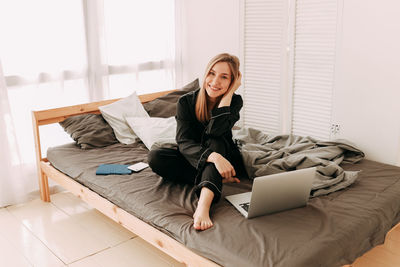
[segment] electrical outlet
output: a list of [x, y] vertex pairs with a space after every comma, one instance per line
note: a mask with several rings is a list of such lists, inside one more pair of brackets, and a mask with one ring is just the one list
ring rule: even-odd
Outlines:
[[340, 125], [338, 124], [331, 124], [331, 134], [335, 135], [339, 135], [340, 133]]

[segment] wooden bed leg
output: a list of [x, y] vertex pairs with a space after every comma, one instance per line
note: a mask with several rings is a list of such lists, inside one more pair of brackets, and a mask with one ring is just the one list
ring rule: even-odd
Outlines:
[[39, 168], [39, 187], [41, 200], [45, 202], [50, 202], [50, 194], [48, 182], [48, 178], [46, 174], [42, 171]]
[[43, 171], [41, 167], [42, 158], [41, 149], [40, 139], [39, 128], [39, 122], [36, 116], [37, 112], [33, 111], [32, 112], [32, 117], [33, 129], [35, 145], [36, 158], [37, 166], [37, 170], [39, 183], [40, 197], [42, 201], [46, 202], [50, 202], [50, 193], [48, 183], [48, 177]]

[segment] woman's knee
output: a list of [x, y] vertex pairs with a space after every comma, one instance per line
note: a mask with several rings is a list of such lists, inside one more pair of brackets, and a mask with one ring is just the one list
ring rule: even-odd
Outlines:
[[188, 163], [180, 153], [180, 152], [174, 149], [164, 148], [160, 148], [158, 149], [150, 150], [148, 154], [148, 163], [152, 170], [161, 177], [171, 181], [182, 183], [189, 183], [193, 184], [195, 177], [198, 171]]

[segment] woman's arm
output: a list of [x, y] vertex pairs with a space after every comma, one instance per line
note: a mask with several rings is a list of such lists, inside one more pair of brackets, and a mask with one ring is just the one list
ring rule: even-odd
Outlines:
[[211, 111], [211, 118], [209, 123], [206, 129], [206, 134], [213, 136], [220, 136], [231, 130], [234, 125], [240, 118], [240, 114], [239, 113], [243, 105], [243, 101], [240, 95], [233, 94], [239, 88], [241, 84], [241, 80], [242, 76], [239, 71], [239, 76], [234, 82], [222, 98], [217, 108]]
[[240, 95], [234, 94], [231, 98], [230, 106], [226, 106], [215, 108], [217, 109], [212, 110], [211, 114], [211, 118], [206, 128], [206, 133], [207, 135], [219, 137], [232, 130], [232, 128], [237, 121], [239, 120], [240, 116], [240, 111], [243, 105], [243, 101]]
[[224, 95], [221, 100], [218, 106], [218, 108], [225, 107], [229, 107], [231, 104], [232, 97], [234, 93], [240, 87], [242, 76], [240, 71], [239, 74], [237, 78], [232, 84], [230, 88], [228, 90]]
[[239, 183], [240, 181], [239, 179], [234, 176], [236, 176], [236, 172], [234, 168], [229, 161], [220, 154], [216, 152], [212, 152], [209, 156], [208, 155], [207, 162], [215, 163], [214, 164], [216, 168], [223, 178], [223, 182], [235, 182]]

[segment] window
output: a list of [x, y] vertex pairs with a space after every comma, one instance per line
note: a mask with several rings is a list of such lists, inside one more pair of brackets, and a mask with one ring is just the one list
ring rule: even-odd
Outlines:
[[130, 94], [134, 88], [139, 93], [145, 93], [167, 89], [173, 89], [174, 85], [174, 78], [175, 32], [174, 23], [175, 19], [174, 12], [175, 8], [174, 3], [175, 0], [145, 0], [147, 1], [104, 0], [104, 20], [106, 40], [106, 50], [107, 60], [109, 67], [109, 77], [111, 97]]
[[[37, 110], [81, 103], [109, 98], [125, 97], [136, 90], [139, 94], [175, 88], [175, 0], [137, 0], [133, 1], [113, 0], [96, 1], [82, 0], [40, 0], [36, 1], [22, 0], [0, 1], [0, 59], [4, 72], [9, 102], [22, 162], [34, 162], [34, 154], [33, 135], [27, 139], [27, 134], [32, 134], [31, 110]], [[49, 134], [49, 144], [44, 144], [44, 152], [47, 146], [58, 144], [63, 134]], [[66, 142], [70, 140], [68, 136], [61, 139]], [[43, 133], [48, 130], [43, 126]]]

